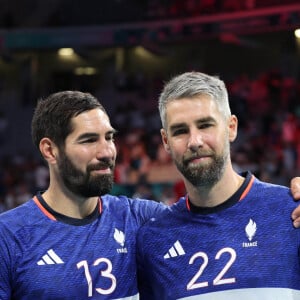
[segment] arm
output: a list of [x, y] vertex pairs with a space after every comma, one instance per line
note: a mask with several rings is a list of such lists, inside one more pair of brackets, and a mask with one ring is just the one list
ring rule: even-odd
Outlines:
[[0, 228], [0, 299], [6, 300], [11, 299], [11, 291], [10, 280], [11, 276], [10, 271], [10, 261], [9, 257], [13, 255], [14, 254], [9, 252], [9, 248], [5, 242], [5, 235], [3, 235], [3, 232]]
[[[291, 192], [295, 200], [300, 200], [300, 177], [294, 177], [291, 181]], [[293, 224], [296, 228], [300, 228], [300, 205], [292, 212], [292, 216]]]
[[137, 255], [136, 253], [137, 261], [137, 271], [138, 283], [139, 295], [141, 300], [148, 300], [155, 299], [152, 288], [151, 287], [151, 280], [149, 277], [148, 279], [149, 273], [147, 270], [148, 269], [147, 262], [144, 256], [143, 249], [143, 243], [144, 239], [143, 234], [143, 228], [140, 228], [140, 229], [137, 234]]

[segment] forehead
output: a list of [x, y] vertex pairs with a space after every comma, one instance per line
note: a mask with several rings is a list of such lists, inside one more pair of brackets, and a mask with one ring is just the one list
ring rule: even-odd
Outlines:
[[220, 113], [217, 106], [216, 102], [208, 95], [198, 95], [191, 98], [182, 98], [177, 100], [173, 100], [169, 102], [166, 106], [166, 119], [168, 126], [179, 123], [186, 123], [203, 118], [210, 117], [216, 118], [220, 116]]
[[96, 108], [98, 109], [94, 109], [87, 111], [86, 111], [73, 118], [71, 121], [73, 128], [72, 134], [78, 135], [84, 132], [93, 132], [97, 133], [101, 132], [101, 133], [112, 130], [112, 126], [111, 126], [109, 118], [106, 113], [102, 111], [103, 110]]

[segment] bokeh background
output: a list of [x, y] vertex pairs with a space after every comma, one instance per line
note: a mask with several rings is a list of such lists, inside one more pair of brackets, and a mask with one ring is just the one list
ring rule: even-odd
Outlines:
[[232, 159], [237, 171], [251, 170], [261, 180], [288, 185], [292, 177], [300, 174], [300, 43], [295, 34], [296, 29], [300, 27], [300, 0], [242, 0], [112, 0], [108, 1], [90, 0], [85, 1], [73, 0], [0, 0], [0, 212], [26, 202], [36, 191], [46, 189], [49, 180], [47, 167], [32, 144], [30, 133], [30, 123], [36, 100], [59, 90], [80, 90], [94, 94], [106, 108], [111, 117], [113, 126], [119, 131], [116, 141], [119, 154], [115, 174], [115, 185], [111, 193], [150, 198], [169, 204], [173, 203], [185, 193], [183, 184], [178, 173], [162, 147], [159, 133], [160, 123], [157, 107], [158, 96], [164, 82], [180, 72], [196, 70], [219, 76], [228, 86], [232, 111], [239, 117], [239, 133], [237, 141], [232, 145]]

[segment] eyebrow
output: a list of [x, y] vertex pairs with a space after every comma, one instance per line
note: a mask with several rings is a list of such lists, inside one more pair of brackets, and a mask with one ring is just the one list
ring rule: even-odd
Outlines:
[[200, 123], [213, 122], [211, 121], [215, 122], [215, 118], [208, 116], [210, 117], [205, 117], [198, 120], [197, 119], [197, 123]]
[[170, 130], [171, 132], [186, 126], [186, 123], [179, 123], [175, 124], [171, 126], [170, 125]]
[[[86, 139], [90, 138], [99, 137], [99, 134], [98, 133], [88, 132], [86, 133], [84, 133], [80, 135], [77, 139], [78, 140]], [[116, 134], [117, 132], [117, 130], [113, 129], [110, 130], [105, 133], [105, 135]]]
[[[199, 118], [201, 119], [196, 120], [196, 123], [198, 124], [209, 122], [213, 122], [211, 121], [215, 122], [215, 119], [214, 118], [209, 116], [210, 117]], [[173, 130], [179, 129], [186, 126], [186, 123], [184, 122], [180, 123], [173, 124], [171, 127], [170, 125], [170, 131], [175, 131]]]

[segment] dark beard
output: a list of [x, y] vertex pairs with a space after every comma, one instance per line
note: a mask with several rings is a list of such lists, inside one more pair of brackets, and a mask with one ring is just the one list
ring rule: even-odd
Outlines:
[[193, 166], [189, 166], [189, 161], [174, 161], [177, 167], [180, 172], [193, 186], [198, 187], [205, 187], [209, 188], [215, 185], [219, 181], [223, 174], [225, 169], [225, 164], [227, 159], [227, 155], [221, 156], [214, 155], [210, 157], [214, 160], [210, 165]]
[[96, 196], [100, 196], [106, 194], [110, 192], [112, 188], [114, 179], [113, 174], [114, 173], [91, 176], [91, 171], [98, 169], [102, 166], [109, 166], [113, 172], [114, 171], [114, 162], [110, 160], [103, 160], [96, 165], [88, 166], [86, 172], [79, 170], [68, 157], [62, 149], [60, 152], [60, 158], [58, 162], [58, 166], [62, 180], [65, 186], [73, 193], [82, 197], [87, 198]]

